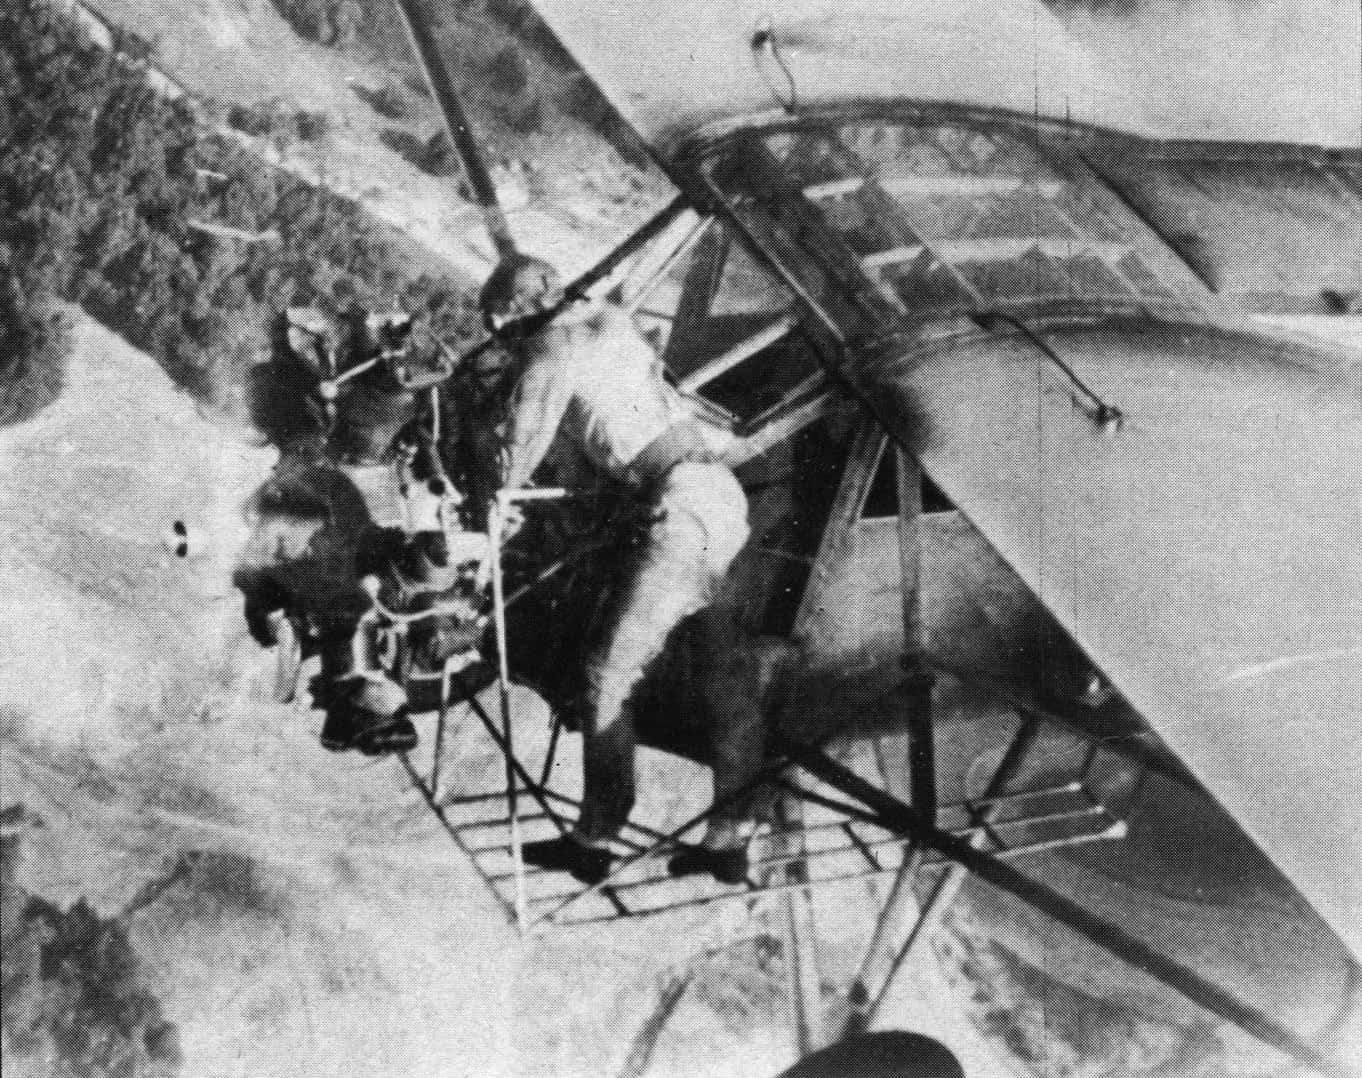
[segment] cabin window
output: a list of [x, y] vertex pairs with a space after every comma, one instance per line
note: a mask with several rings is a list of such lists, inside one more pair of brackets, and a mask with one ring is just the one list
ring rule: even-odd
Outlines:
[[1362, 194], [1344, 166], [1270, 159], [1224, 160], [1210, 156], [1143, 163], [1142, 168], [1110, 168], [1130, 197], [1164, 227], [1188, 259], [1218, 291], [1232, 296], [1251, 310], [1282, 313], [1329, 312], [1334, 303], [1329, 297], [1355, 295], [1362, 286]]
[[638, 290], [628, 304], [640, 329], [659, 351], [671, 381], [685, 393], [699, 397], [736, 422], [742, 432], [783, 403], [815, 393], [823, 384], [815, 344], [801, 326], [801, 311], [791, 290], [756, 260], [723, 223], [712, 220], [700, 223], [662, 263], [662, 272]]
[[[886, 440], [860, 512], [860, 520], [895, 519], [899, 516], [898, 491], [898, 454], [891, 443]], [[954, 511], [955, 507], [924, 470], [921, 477], [921, 504], [924, 515]]]
[[843, 125], [810, 123], [786, 130], [740, 135], [706, 166], [708, 176], [749, 228], [849, 333], [859, 332], [866, 318], [880, 325], [983, 308], [1139, 311], [1177, 318], [1199, 318], [1212, 299], [1198, 280], [1097, 178], [1076, 162], [1062, 161], [1011, 131], [942, 124], [860, 121]]

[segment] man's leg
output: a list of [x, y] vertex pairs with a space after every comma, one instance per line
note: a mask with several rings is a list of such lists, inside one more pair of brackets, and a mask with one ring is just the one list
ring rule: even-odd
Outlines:
[[580, 841], [599, 845], [615, 835], [626, 822], [635, 800], [634, 767], [636, 740], [629, 699], [677, 625], [702, 605], [706, 591], [692, 559], [677, 554], [669, 539], [651, 537], [620, 597], [612, 630], [605, 643], [588, 662], [584, 729], [585, 789], [582, 814], [575, 832]]
[[746, 879], [748, 868], [747, 849], [753, 833], [753, 785], [765, 760], [769, 685], [789, 646], [766, 638], [754, 638], [735, 630], [735, 626], [719, 625], [707, 647], [708, 670], [703, 689], [714, 786], [714, 806], [701, 844], [684, 848], [669, 860], [669, 871], [679, 876], [705, 872], [726, 883], [737, 884]]
[[526, 848], [527, 860], [546, 865], [540, 855], [558, 857], [553, 867], [573, 868], [561, 854], [566, 844], [592, 850], [608, 869], [607, 843], [625, 824], [634, 802], [635, 735], [628, 699], [679, 623], [711, 602], [722, 578], [747, 537], [746, 499], [732, 472], [721, 466], [683, 464], [674, 469], [662, 484], [658, 499], [658, 517], [621, 593], [610, 635], [588, 664], [584, 734], [585, 781], [581, 816], [569, 843], [557, 842]]
[[713, 648], [714, 670], [703, 688], [710, 732], [716, 810], [702, 844], [713, 849], [745, 847], [752, 834], [750, 787], [765, 763], [768, 719], [772, 710], [771, 687], [779, 673], [797, 649], [790, 641], [779, 638], [754, 636], [739, 631], [726, 633], [721, 647]]
[[584, 744], [584, 790], [580, 816], [569, 838], [527, 844], [523, 851], [526, 862], [547, 868], [567, 870], [584, 882], [595, 883], [608, 872], [611, 857], [607, 845], [627, 821], [635, 799], [634, 767], [636, 739], [629, 698], [651, 663], [660, 655], [670, 634], [678, 623], [701, 606], [706, 595], [692, 557], [676, 557], [676, 544], [659, 522], [628, 574], [613, 612], [613, 624], [605, 641], [587, 663], [586, 696], [582, 725]]
[[[760, 770], [765, 750], [764, 713], [762, 707], [765, 682], [763, 660], [722, 616], [717, 614], [715, 624], [730, 629], [711, 642], [706, 659], [710, 666], [704, 671], [714, 789], [713, 809], [700, 846], [681, 849], [668, 863], [673, 874], [709, 873], [722, 882], [739, 883], [747, 876], [747, 845], [751, 837], [750, 798], [743, 795]], [[694, 569], [696, 593], [701, 596], [693, 609], [697, 610], [714, 600], [732, 564], [749, 536], [746, 495], [729, 469], [716, 465], [682, 465], [673, 472], [663, 492], [670, 516], [690, 523], [687, 556]]]

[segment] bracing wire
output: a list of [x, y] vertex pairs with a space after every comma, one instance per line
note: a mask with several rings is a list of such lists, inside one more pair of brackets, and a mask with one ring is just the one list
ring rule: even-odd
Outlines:
[[[798, 90], [794, 76], [781, 51], [771, 18], [767, 16], [759, 20], [750, 41], [756, 68], [778, 106], [792, 116], [798, 110]], [[764, 57], [769, 57], [781, 72], [785, 86], [783, 94], [775, 84], [768, 65], [762, 62]]]

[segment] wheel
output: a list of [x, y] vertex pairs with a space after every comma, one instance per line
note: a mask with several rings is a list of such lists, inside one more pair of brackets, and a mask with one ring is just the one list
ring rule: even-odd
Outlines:
[[782, 1074], [778, 1078], [965, 1078], [964, 1070], [956, 1057], [946, 1046], [929, 1037], [912, 1032], [886, 1031], [862, 1034], [845, 1039], [810, 1055]]

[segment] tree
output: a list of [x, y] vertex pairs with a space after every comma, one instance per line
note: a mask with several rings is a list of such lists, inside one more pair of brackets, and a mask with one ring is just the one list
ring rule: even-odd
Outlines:
[[[193, 107], [159, 97], [146, 83], [144, 64], [97, 50], [70, 19], [43, 0], [13, 0], [0, 8], [0, 318], [4, 350], [0, 365], [0, 423], [32, 416], [60, 392], [68, 334], [53, 304], [60, 300], [78, 303], [154, 357], [180, 385], [210, 404], [231, 399], [251, 356], [267, 347], [269, 312], [289, 304], [325, 301], [342, 284], [362, 302], [398, 293], [410, 277], [407, 267], [355, 203], [270, 168], [244, 149], [200, 127]], [[285, 0], [286, 14], [302, 23], [359, 18], [335, 0]], [[275, 245], [210, 240], [188, 227], [193, 220], [213, 221], [248, 232], [273, 230], [281, 237]], [[230, 332], [220, 330], [219, 315], [228, 317]]]
[[30, 419], [58, 398], [65, 382], [65, 371], [70, 349], [69, 328], [65, 319], [46, 299], [33, 300], [26, 297], [11, 274], [0, 286], [0, 425], [9, 425]]

